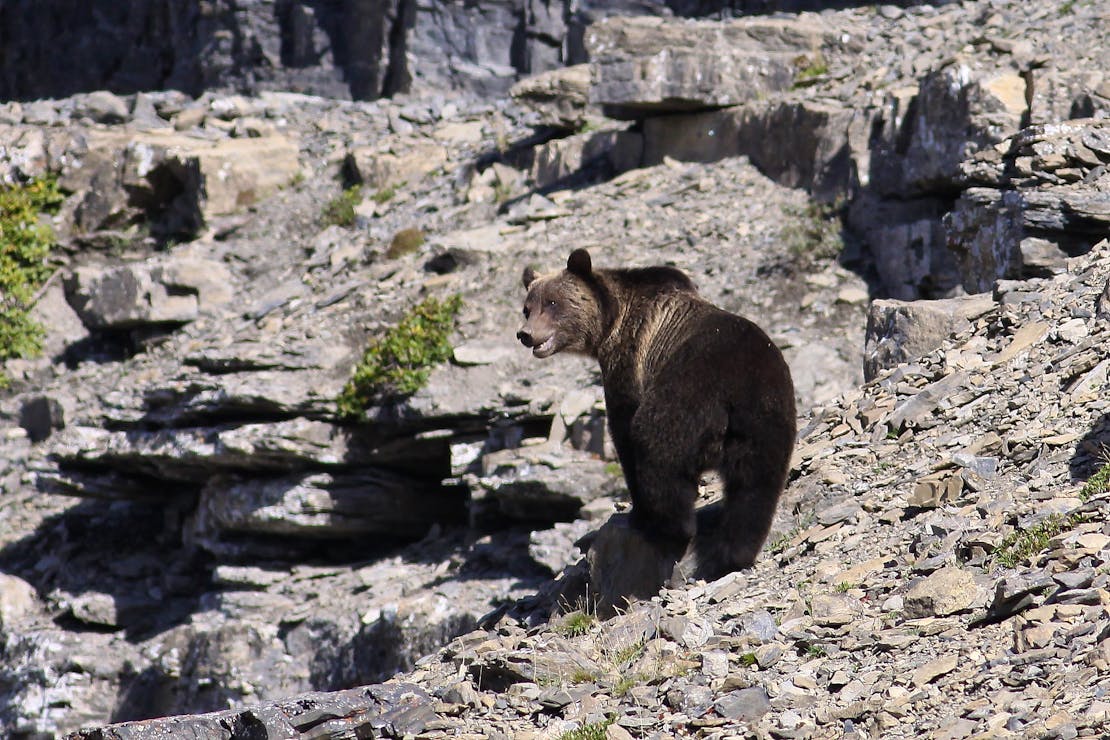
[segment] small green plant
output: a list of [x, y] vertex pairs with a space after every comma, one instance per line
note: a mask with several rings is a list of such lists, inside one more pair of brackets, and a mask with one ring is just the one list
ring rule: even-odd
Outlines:
[[792, 540], [799, 532], [801, 528], [795, 528], [790, 531], [780, 536], [770, 543], [766, 547], [768, 553], [773, 555], [782, 553], [787, 547]]
[[597, 621], [594, 616], [583, 611], [577, 611], [567, 615], [565, 619], [555, 628], [558, 633], [568, 637], [575, 637], [587, 634]]
[[1018, 529], [1002, 540], [994, 552], [994, 560], [1005, 567], [1013, 567], [1044, 550], [1052, 538], [1077, 526], [1088, 519], [1084, 514], [1074, 514], [1067, 516], [1059, 514], [1052, 514], [1037, 524], [1027, 529]]
[[559, 736], [559, 740], [604, 740], [607, 736], [607, 728], [613, 723], [617, 717], [613, 716], [604, 721], [585, 725], [577, 729], [568, 731]]
[[848, 582], [842, 582], [836, 585], [835, 590], [840, 593], [844, 593], [850, 590], [855, 587], [855, 584]]
[[355, 222], [356, 215], [355, 208], [362, 199], [361, 186], [355, 185], [344, 190], [337, 196], [326, 203], [321, 216], [321, 221], [324, 226], [336, 225], [343, 227], [351, 227]]
[[379, 189], [373, 194], [370, 196], [372, 201], [378, 204], [383, 204], [395, 197], [397, 190], [397, 185], [389, 185]]
[[817, 657], [821, 657], [827, 655], [827, 650], [823, 645], [817, 644], [811, 644], [806, 647], [805, 652], [807, 656], [816, 658]]
[[617, 698], [626, 696], [634, 687], [640, 683], [640, 677], [636, 675], [625, 675], [620, 678], [611, 690], [611, 695]]
[[623, 477], [623, 470], [621, 466], [618, 462], [610, 462], [605, 464], [603, 469], [606, 474], [613, 477]]
[[442, 301], [435, 298], [426, 299], [416, 306], [395, 326], [369, 345], [350, 379], [337, 399], [337, 409], [343, 417], [351, 419], [360, 418], [367, 406], [377, 399], [408, 396], [420, 389], [426, 383], [431, 367], [450, 358], [453, 350], [448, 339], [462, 305], [461, 296], [456, 295]]
[[496, 204], [500, 204], [504, 203], [510, 199], [512, 195], [512, 187], [509, 183], [498, 181], [494, 186], [494, 201]]
[[45, 331], [28, 315], [38, 292], [50, 274], [49, 253], [54, 244], [53, 234], [49, 226], [40, 222], [39, 215], [56, 211], [64, 199], [54, 178], [44, 178], [31, 181], [23, 185], [8, 187], [0, 186], [0, 361], [16, 358], [36, 356], [41, 350]]
[[826, 62], [820, 54], [811, 59], [804, 55], [797, 58], [794, 62], [798, 68], [793, 85], [794, 89], [804, 87], [811, 84], [819, 78], [827, 74], [829, 70]]
[[754, 667], [758, 662], [757, 656], [752, 651], [739, 656], [739, 660], [740, 664], [746, 667]]
[[1078, 496], [1081, 500], [1086, 501], [1092, 496], [1110, 491], [1110, 461], [1108, 461], [1093, 475], [1086, 481]]
[[596, 674], [586, 669], [576, 669], [571, 675], [569, 679], [571, 683], [576, 684], [588, 683], [592, 682], [597, 678]]
[[600, 130], [601, 128], [599, 121], [593, 118], [585, 118], [580, 122], [578, 127], [575, 132], [579, 134], [589, 133]]
[[1067, 0], [1060, 5], [1058, 11], [1061, 16], [1069, 14], [1073, 12], [1075, 4], [1075, 0]]
[[784, 207], [783, 212], [785, 219], [780, 235], [787, 248], [787, 252], [798, 266], [807, 268], [822, 260], [834, 259], [843, 251], [844, 245], [840, 215], [841, 207], [837, 204], [827, 204], [811, 201], [802, 207], [792, 206]]
[[390, 259], [395, 259], [407, 254], [414, 252], [425, 243], [425, 237], [422, 231], [418, 228], [408, 228], [399, 231], [395, 234], [386, 252], [386, 257]]
[[612, 658], [612, 662], [618, 666], [622, 666], [630, 663], [642, 655], [645, 647], [645, 643], [641, 641], [632, 644], [620, 649], [613, 653]]

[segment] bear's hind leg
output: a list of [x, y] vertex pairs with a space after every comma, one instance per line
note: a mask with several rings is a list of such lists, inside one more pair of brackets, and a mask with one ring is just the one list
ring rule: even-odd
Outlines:
[[699, 575], [707, 579], [720, 577], [728, 573], [752, 566], [769, 533], [779, 499], [783, 490], [789, 463], [781, 450], [753, 448], [749, 441], [732, 438], [725, 443], [723, 464], [720, 471], [725, 487], [721, 516], [716, 523], [715, 531], [698, 544]]

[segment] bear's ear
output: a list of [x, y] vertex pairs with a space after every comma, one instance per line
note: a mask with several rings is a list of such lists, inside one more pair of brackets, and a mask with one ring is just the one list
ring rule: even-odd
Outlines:
[[591, 273], [592, 268], [590, 255], [586, 249], [582, 248], [577, 248], [570, 254], [567, 264], [567, 270], [573, 274], [583, 277], [588, 277]]
[[536, 278], [537, 276], [534, 268], [530, 266], [526, 266], [523, 271], [522, 278], [523, 286], [527, 289]]

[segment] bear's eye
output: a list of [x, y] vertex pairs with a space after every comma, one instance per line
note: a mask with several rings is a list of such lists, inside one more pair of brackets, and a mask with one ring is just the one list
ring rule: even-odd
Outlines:
[[556, 301], [554, 300], [549, 300], [547, 303], [547, 307], [553, 310], [556, 306]]
[[523, 309], [523, 315], [525, 319], [528, 319], [530, 315], [530, 311], [529, 308], [525, 307]]

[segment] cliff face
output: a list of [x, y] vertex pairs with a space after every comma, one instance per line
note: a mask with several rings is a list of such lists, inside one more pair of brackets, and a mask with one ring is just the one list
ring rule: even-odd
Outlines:
[[400, 92], [466, 91], [484, 95], [501, 95], [521, 76], [587, 61], [583, 36], [590, 23], [610, 15], [728, 16], [754, 12], [816, 10], [834, 5], [813, 0], [689, 1], [681, 0], [495, 0], [480, 3], [404, 0], [165, 0], [91, 0], [1, 0], [0, 5], [0, 100], [29, 100], [105, 89], [120, 94], [175, 88], [194, 96], [206, 90], [241, 91], [286, 90], [342, 99], [370, 100]]
[[410, 90], [463, 90], [484, 94], [503, 94], [517, 76], [582, 61], [581, 30], [595, 15], [626, 11], [666, 12], [662, 3], [578, 3], [567, 0], [501, 0], [479, 3], [434, 2], [421, 4], [413, 0], [142, 0], [81, 2], [65, 0], [3, 0], [0, 9], [0, 99], [28, 100], [105, 89], [121, 94], [174, 88], [194, 96], [209, 88], [254, 93], [264, 90], [289, 90], [337, 98], [371, 99]]

